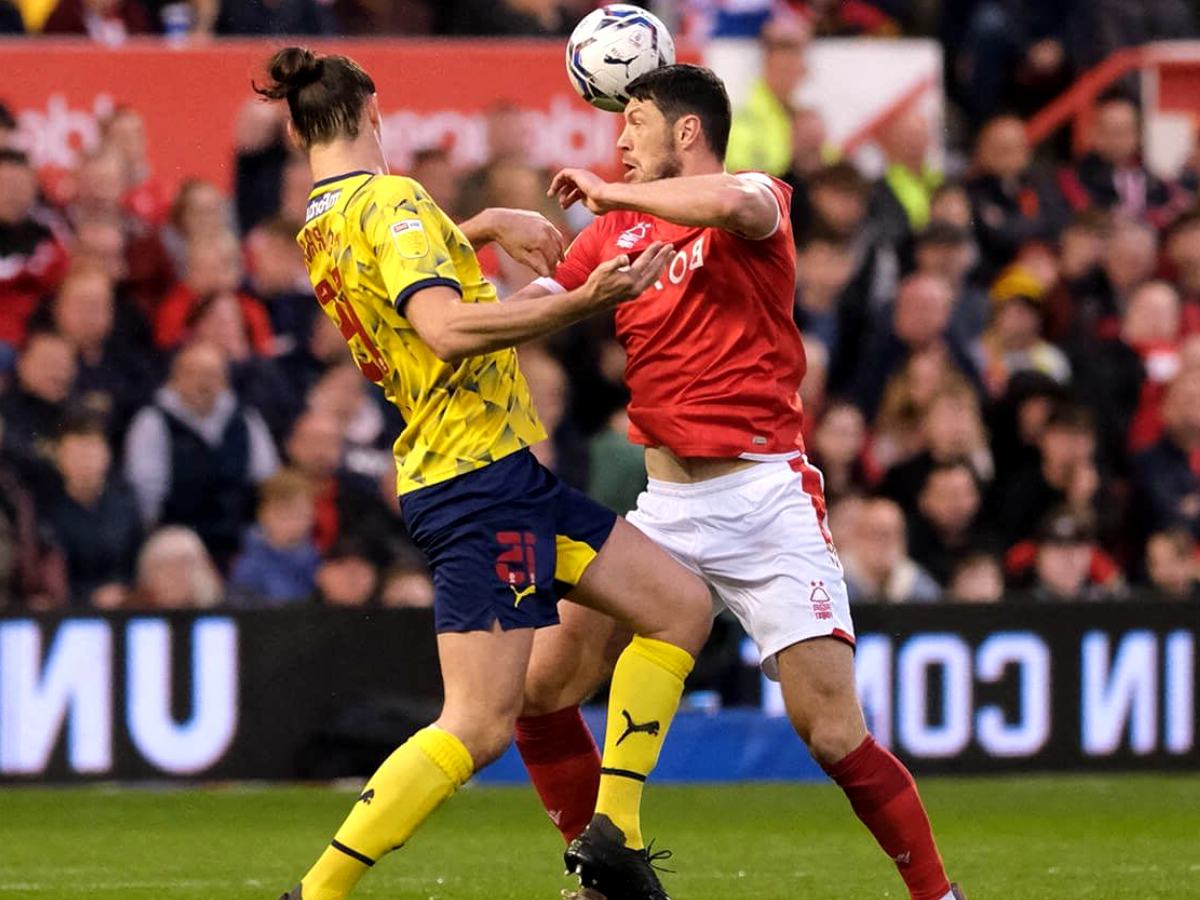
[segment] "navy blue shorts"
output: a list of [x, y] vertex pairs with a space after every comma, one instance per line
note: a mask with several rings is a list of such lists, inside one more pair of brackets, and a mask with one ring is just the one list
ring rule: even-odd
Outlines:
[[437, 633], [489, 630], [497, 620], [503, 630], [557, 625], [557, 600], [576, 584], [613, 529], [617, 515], [561, 481], [525, 449], [450, 480], [403, 494], [399, 500], [410, 534], [429, 559], [435, 587], [435, 625]]

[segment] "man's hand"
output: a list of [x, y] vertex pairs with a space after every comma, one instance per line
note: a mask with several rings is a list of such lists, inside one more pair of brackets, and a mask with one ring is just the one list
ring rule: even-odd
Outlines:
[[534, 270], [540, 277], [552, 277], [558, 262], [562, 261], [565, 250], [565, 240], [560, 231], [542, 215], [528, 210], [495, 208], [485, 211], [490, 218], [489, 229], [492, 237], [514, 260]]
[[594, 173], [584, 169], [567, 168], [561, 170], [554, 176], [547, 194], [555, 198], [563, 209], [567, 209], [576, 202], [582, 201], [587, 209], [598, 215], [610, 211], [613, 207], [606, 202], [605, 193], [608, 183]]
[[593, 306], [600, 308], [610, 307], [638, 297], [657, 279], [674, 254], [674, 246], [654, 241], [631, 264], [626, 254], [607, 260], [595, 268], [584, 287], [587, 292]]

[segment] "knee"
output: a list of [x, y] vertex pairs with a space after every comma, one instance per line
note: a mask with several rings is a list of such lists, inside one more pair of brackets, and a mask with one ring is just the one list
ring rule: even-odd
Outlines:
[[689, 577], [678, 593], [670, 614], [667, 618], [668, 626], [659, 635], [649, 635], [675, 644], [695, 657], [703, 647], [711, 632], [713, 616], [712, 598], [707, 587], [697, 578]]
[[538, 716], [547, 715], [578, 701], [570, 697], [570, 685], [575, 673], [566, 667], [540, 667], [536, 670], [531, 668], [526, 679], [521, 716]]
[[841, 761], [861, 744], [866, 734], [865, 728], [858, 717], [850, 717], [819, 714], [804, 724], [804, 731], [797, 725], [797, 730], [804, 741], [813, 759], [820, 765], [827, 768]]
[[507, 749], [514, 738], [516, 713], [489, 715], [483, 711], [457, 713], [453, 711], [445, 711], [435, 724], [440, 728], [451, 733], [460, 740], [470, 755], [476, 772], [498, 759]]

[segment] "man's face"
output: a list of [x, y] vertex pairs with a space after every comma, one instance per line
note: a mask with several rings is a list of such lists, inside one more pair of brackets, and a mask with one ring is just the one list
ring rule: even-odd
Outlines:
[[49, 403], [61, 403], [69, 398], [76, 374], [76, 361], [74, 351], [64, 339], [52, 334], [42, 334], [32, 339], [17, 363], [18, 377], [23, 387], [31, 394]]
[[678, 176], [682, 170], [682, 162], [673, 127], [653, 102], [634, 99], [627, 106], [624, 114], [625, 126], [618, 140], [618, 148], [622, 154], [622, 162], [626, 169], [624, 179], [630, 182], [645, 182]]
[[974, 480], [968, 472], [960, 467], [937, 472], [931, 476], [920, 496], [919, 503], [922, 513], [942, 531], [959, 534], [969, 528], [979, 510], [980, 500], [979, 492]]
[[55, 321], [59, 332], [79, 348], [83, 348], [103, 344], [111, 332], [114, 317], [112, 287], [107, 278], [99, 272], [79, 274], [68, 279], [61, 287], [54, 309]]
[[343, 445], [343, 436], [336, 420], [330, 416], [310, 412], [298, 419], [288, 443], [288, 451], [292, 461], [305, 475], [318, 482], [330, 477], [336, 472], [341, 460]]
[[1018, 118], [1003, 118], [991, 124], [980, 139], [977, 155], [977, 161], [982, 169], [1001, 178], [1009, 178], [1019, 176], [1028, 166], [1031, 155], [1024, 127]]
[[228, 382], [224, 359], [216, 349], [208, 347], [196, 347], [188, 350], [177, 360], [170, 384], [177, 391], [185, 405], [199, 415], [207, 415], [212, 409], [217, 399], [226, 388]]
[[1124, 166], [1132, 163], [1138, 152], [1140, 141], [1137, 112], [1131, 103], [1120, 102], [1104, 104], [1097, 113], [1092, 140], [1093, 148], [1098, 155], [1115, 166]]

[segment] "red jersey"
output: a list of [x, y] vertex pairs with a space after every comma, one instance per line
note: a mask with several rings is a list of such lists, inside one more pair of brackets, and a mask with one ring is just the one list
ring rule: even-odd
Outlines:
[[582, 285], [601, 262], [623, 253], [634, 255], [656, 240], [672, 244], [677, 251], [658, 281], [639, 297], [616, 308], [616, 333], [626, 352], [625, 380], [632, 396], [628, 408], [631, 441], [648, 446], [664, 446], [679, 456], [765, 458], [796, 456], [802, 449], [802, 412], [798, 390], [806, 369], [802, 339], [793, 318], [796, 258], [789, 215], [791, 187], [759, 172], [739, 175], [767, 186], [779, 205], [778, 225], [769, 237], [754, 241], [716, 227], [681, 226], [638, 212], [614, 211], [597, 218], [575, 240], [553, 278], [537, 282], [552, 290], [572, 290]]

